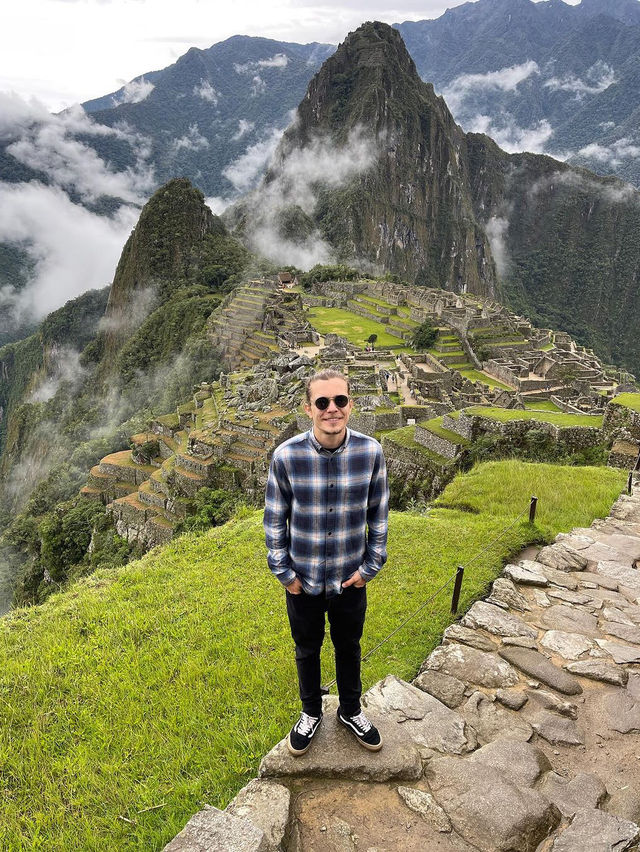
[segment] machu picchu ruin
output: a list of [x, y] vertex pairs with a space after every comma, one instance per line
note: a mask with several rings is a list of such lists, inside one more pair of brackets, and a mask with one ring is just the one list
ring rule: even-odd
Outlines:
[[[348, 375], [355, 404], [350, 426], [382, 440], [392, 476], [418, 489], [423, 500], [435, 497], [463, 465], [478, 441], [491, 442], [491, 452], [500, 456], [534, 439], [564, 456], [606, 446], [609, 464], [634, 470], [640, 453], [640, 430], [632, 375], [600, 363], [592, 351], [579, 346], [567, 335], [550, 329], [539, 329], [492, 300], [375, 280], [317, 282], [307, 290], [275, 278], [252, 279], [235, 288], [209, 317], [207, 332], [212, 346], [219, 349], [226, 368], [218, 380], [194, 387], [192, 399], [178, 406], [174, 412], [152, 418], [144, 432], [131, 436], [131, 449], [109, 455], [92, 469], [82, 495], [105, 503], [119, 534], [148, 548], [169, 541], [201, 487], [235, 490], [260, 503], [271, 454], [278, 444], [310, 426], [302, 406], [305, 380], [317, 369], [336, 366]], [[433, 345], [423, 352], [412, 346], [413, 332], [427, 320], [438, 330]]]

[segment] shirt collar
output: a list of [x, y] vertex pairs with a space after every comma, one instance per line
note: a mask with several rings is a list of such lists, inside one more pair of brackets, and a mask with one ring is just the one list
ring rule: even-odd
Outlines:
[[335, 451], [330, 450], [319, 443], [313, 432], [313, 426], [307, 433], [310, 442], [317, 452], [325, 454], [331, 454], [335, 453], [337, 455], [343, 452], [346, 448], [350, 440], [351, 432], [347, 426], [345, 439], [343, 442]]

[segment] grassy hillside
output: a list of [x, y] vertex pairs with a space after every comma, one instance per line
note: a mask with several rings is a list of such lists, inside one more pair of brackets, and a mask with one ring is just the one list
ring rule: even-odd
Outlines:
[[[111, 572], [103, 570], [35, 609], [15, 611], [1, 621], [0, 648], [0, 848], [15, 850], [159, 850], [205, 802], [221, 806], [255, 773], [260, 756], [285, 734], [298, 710], [295, 667], [281, 589], [266, 568], [260, 512], [253, 512], [200, 536], [186, 536], [130, 565]], [[456, 479], [427, 515], [391, 514], [388, 566], [368, 588], [370, 606], [363, 644], [365, 653], [433, 593], [435, 589], [497, 536], [528, 503], [531, 493], [539, 497], [538, 526], [531, 528], [525, 518], [470, 565], [464, 577], [463, 608], [483, 592], [507, 559], [524, 545], [605, 515], [623, 486], [624, 472], [602, 468], [567, 468], [511, 462], [487, 463]], [[410, 679], [449, 621], [449, 590], [370, 658], [362, 667], [365, 688], [390, 672]], [[328, 681], [334, 674], [327, 648], [323, 673]]]

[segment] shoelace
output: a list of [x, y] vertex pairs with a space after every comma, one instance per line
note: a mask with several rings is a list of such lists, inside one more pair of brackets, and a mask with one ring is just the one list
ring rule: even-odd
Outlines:
[[358, 715], [351, 717], [351, 721], [356, 725], [362, 729], [364, 733], [368, 732], [371, 728], [372, 724], [364, 714], [362, 711]]
[[306, 737], [312, 731], [313, 727], [318, 720], [318, 717], [313, 717], [303, 712], [302, 711], [300, 719], [297, 724], [296, 727], [297, 732]]

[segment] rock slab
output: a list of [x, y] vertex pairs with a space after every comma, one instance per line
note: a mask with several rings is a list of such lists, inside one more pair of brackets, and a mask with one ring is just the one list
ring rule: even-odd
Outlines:
[[524, 648], [504, 647], [499, 650], [500, 656], [530, 676], [567, 695], [581, 694], [582, 688], [576, 678], [556, 666], [539, 652]]

